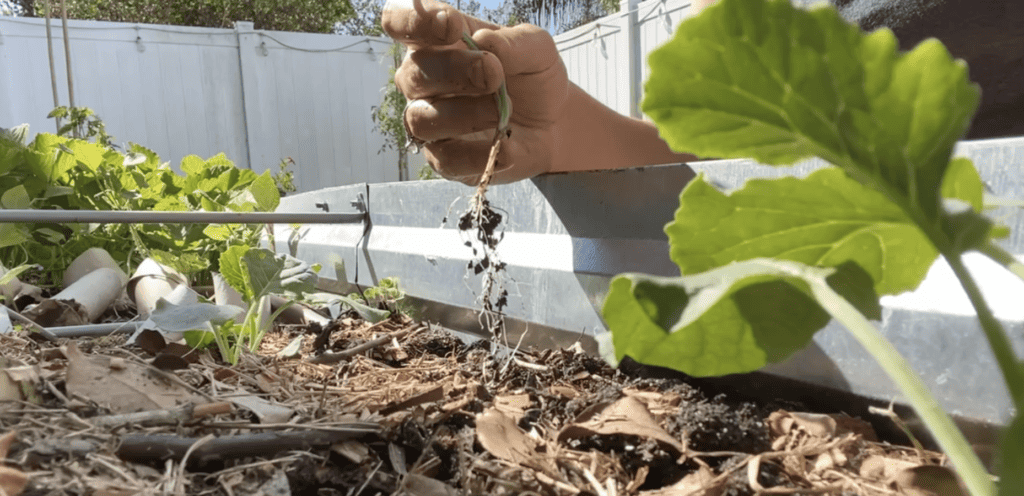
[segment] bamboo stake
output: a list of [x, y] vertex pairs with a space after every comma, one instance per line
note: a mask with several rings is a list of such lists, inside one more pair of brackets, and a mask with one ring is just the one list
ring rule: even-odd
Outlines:
[[[50, 74], [54, 105], [55, 108], [60, 106], [56, 77], [52, 39], [51, 20], [51, 0], [46, 0], [44, 5], [46, 24], [46, 30], [48, 54]], [[58, 115], [55, 121], [58, 135], [61, 127], [61, 119]]]
[[[68, 85], [69, 103], [69, 111], [75, 108], [73, 85], [73, 79], [67, 21], [67, 17], [66, 0], [61, 0], [63, 38], [65, 54]], [[72, 130], [74, 138], [80, 138], [78, 128], [74, 127]]]

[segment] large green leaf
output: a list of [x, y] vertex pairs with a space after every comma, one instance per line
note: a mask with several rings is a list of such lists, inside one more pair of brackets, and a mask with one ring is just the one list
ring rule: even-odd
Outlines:
[[235, 245], [222, 252], [219, 258], [219, 269], [226, 282], [240, 294], [245, 301], [254, 301], [255, 297], [249, 280], [249, 276], [248, 272], [242, 263], [243, 256], [252, 248], [247, 246]]
[[258, 177], [250, 184], [248, 188], [256, 202], [259, 211], [266, 212], [274, 212], [280, 203], [280, 193], [269, 171], [266, 171]]
[[275, 255], [272, 251], [265, 249], [250, 249], [242, 257], [242, 262], [248, 273], [248, 279], [253, 296], [252, 302], [268, 294], [281, 294], [298, 295], [314, 292], [317, 279], [317, 274], [310, 265], [288, 255]]
[[884, 193], [899, 204], [918, 211], [924, 219], [933, 220], [940, 215], [938, 193], [955, 141], [964, 135], [979, 101], [980, 90], [969, 82], [965, 63], [952, 59], [940, 42], [928, 39], [906, 54], [898, 53], [896, 38], [886, 28], [867, 34], [841, 19], [833, 7], [821, 7], [810, 10], [794, 8], [788, 0], [723, 0], [680, 24], [673, 39], [649, 55], [651, 75], [645, 87], [644, 112], [651, 116], [671, 148], [704, 156], [754, 159], [770, 165], [786, 165], [816, 155], [842, 168], [856, 179]]
[[693, 180], [683, 191], [675, 218], [665, 229], [670, 241], [672, 259], [684, 274], [703, 272], [732, 262], [762, 257], [790, 260], [817, 266], [836, 266], [851, 259], [871, 274], [878, 294], [895, 294], [917, 288], [938, 254], [929, 240], [901, 210], [883, 195], [858, 183], [835, 167], [817, 171], [802, 179], [790, 177], [773, 180], [750, 180], [740, 189], [728, 195], [719, 192], [701, 176]]
[[[830, 317], [813, 298], [800, 271], [821, 275], [834, 271], [767, 259], [756, 259], [736, 263], [699, 274], [670, 278], [624, 273], [613, 280], [603, 308], [603, 316], [611, 331], [617, 361], [627, 355], [642, 363], [676, 369], [695, 376], [713, 376], [754, 371], [766, 364], [780, 361], [807, 345], [814, 334], [829, 322]], [[879, 319], [881, 311], [869, 277], [856, 264], [846, 263], [837, 268], [827, 279], [829, 285], [868, 316]]]

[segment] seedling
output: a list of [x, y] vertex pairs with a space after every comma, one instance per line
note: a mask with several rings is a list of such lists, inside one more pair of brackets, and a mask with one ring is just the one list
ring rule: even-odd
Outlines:
[[[938, 40], [926, 40], [908, 53], [899, 53], [895, 36], [887, 28], [867, 34], [842, 20], [833, 8], [798, 9], [785, 0], [724, 0], [681, 24], [673, 39], [650, 55], [651, 75], [642, 107], [674, 150], [724, 158], [752, 158], [766, 165], [785, 166], [815, 155], [834, 165], [801, 179], [753, 180], [728, 195], [717, 190], [701, 175], [684, 188], [675, 220], [666, 226], [672, 258], [683, 274], [675, 279], [626, 273], [613, 279], [603, 310], [614, 344], [614, 360], [627, 356], [644, 363], [674, 368], [698, 377], [746, 372], [783, 360], [802, 347], [833, 317], [847, 328], [899, 386], [959, 472], [972, 495], [995, 495], [996, 487], [972, 449], [914, 371], [869, 320], [881, 318], [878, 294], [896, 294], [916, 288], [940, 253], [947, 260], [973, 303], [1018, 412], [1024, 404], [1024, 373], [999, 322], [994, 317], [961, 260], [964, 253], [975, 249], [1023, 277], [1020, 264], [993, 242], [1009, 232], [983, 216], [985, 188], [970, 160], [951, 157], [955, 142], [965, 134], [979, 101], [979, 89], [968, 81], [966, 64], [953, 59]], [[1024, 494], [1024, 418], [1018, 414], [1004, 434], [1000, 456], [1001, 494]]]
[[[497, 233], [503, 216], [492, 208], [486, 197], [486, 192], [494, 172], [496, 161], [503, 141], [509, 137], [511, 132], [509, 127], [511, 107], [505, 82], [502, 82], [495, 96], [498, 111], [499, 123], [495, 131], [488, 159], [475, 192], [471, 198], [469, 210], [459, 218], [459, 229], [464, 232], [475, 231], [476, 239], [479, 243], [479, 250], [473, 246], [472, 241], [466, 241], [467, 246], [472, 247], [475, 257], [470, 262], [468, 268], [476, 274], [484, 273], [481, 301], [484, 324], [494, 337], [498, 337], [502, 334], [501, 313], [507, 304], [508, 293], [501, 283], [501, 274], [506, 266], [497, 258], [496, 247], [502, 236]], [[463, 33], [463, 41], [472, 50], [480, 50], [468, 33]]]

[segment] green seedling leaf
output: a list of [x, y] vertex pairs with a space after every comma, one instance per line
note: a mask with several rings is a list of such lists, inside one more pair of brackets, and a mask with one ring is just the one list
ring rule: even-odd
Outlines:
[[859, 181], [887, 195], [892, 201], [930, 221], [939, 217], [939, 190], [955, 142], [965, 134], [980, 97], [979, 89], [968, 81], [966, 64], [952, 58], [938, 40], [926, 40], [908, 53], [898, 53], [896, 37], [886, 28], [867, 34], [841, 19], [833, 7], [822, 7], [806, 10], [792, 7], [788, 0], [723, 0], [682, 23], [671, 41], [650, 54], [651, 75], [646, 84], [642, 108], [656, 123], [662, 136], [674, 150], [724, 158], [752, 158], [768, 165], [787, 165], [816, 155], [838, 166]]
[[276, 255], [268, 249], [250, 249], [243, 255], [242, 260], [243, 265], [248, 271], [248, 279], [254, 296], [253, 301], [270, 294], [300, 295], [314, 292], [317, 279], [317, 275], [308, 264], [288, 255]]
[[27, 271], [36, 268], [40, 268], [36, 265], [27, 264], [23, 264], [9, 270], [6, 270], [0, 265], [0, 271], [4, 271], [0, 279], [0, 286], [5, 286], [16, 278], [21, 274]]
[[998, 474], [1000, 478], [999, 491], [999, 496], [1013, 496], [1024, 494], [1024, 419], [1019, 410], [1017, 414], [1002, 434], [1002, 439], [1000, 443], [1000, 461]]
[[189, 331], [183, 331], [183, 337], [187, 345], [196, 349], [203, 349], [212, 344], [216, 341], [216, 337], [214, 331], [204, 330], [191, 330]]
[[23, 227], [17, 224], [8, 223], [0, 224], [0, 248], [4, 248], [10, 246], [17, 246], [27, 242], [31, 239], [26, 233]]
[[814, 334], [829, 322], [830, 317], [815, 301], [804, 277], [826, 277], [830, 286], [870, 316], [879, 319], [881, 310], [869, 276], [855, 263], [845, 263], [835, 269], [811, 267], [793, 262], [767, 259], [755, 259], [735, 263], [703, 273], [672, 278], [650, 276], [639, 274], [623, 274], [613, 280], [602, 312], [612, 334], [616, 360], [629, 356], [642, 363], [676, 369], [695, 376], [713, 376], [753, 371], [767, 364], [780, 361], [807, 345]]
[[211, 324], [216, 325], [232, 319], [243, 312], [242, 308], [230, 305], [216, 305], [205, 303], [196, 303], [184, 305], [176, 305], [160, 297], [157, 301], [155, 309], [151, 312], [149, 319], [161, 330], [165, 332], [183, 332], [191, 330], [207, 330]]
[[242, 264], [242, 259], [246, 253], [250, 250], [250, 247], [237, 245], [230, 247], [222, 253], [219, 259], [219, 264], [220, 272], [228, 284], [242, 295], [243, 299], [248, 302], [254, 301], [254, 294], [249, 279], [248, 271]]
[[365, 320], [371, 323], [376, 323], [387, 319], [391, 314], [389, 311], [376, 309], [366, 305], [352, 298], [339, 295], [332, 295], [332, 297], [328, 302], [328, 306], [331, 316], [337, 317], [350, 309], [354, 311]]
[[984, 208], [984, 185], [978, 172], [970, 159], [958, 157], [951, 160], [942, 184], [942, 197], [949, 199], [957, 199], [967, 203], [976, 212], [982, 212]]
[[906, 214], [883, 195], [857, 183], [836, 167], [817, 171], [802, 179], [789, 177], [773, 180], [750, 180], [742, 188], [727, 195], [718, 191], [700, 175], [683, 190], [675, 219], [664, 228], [670, 242], [670, 256], [684, 274], [700, 273], [733, 262], [762, 257], [790, 260], [817, 266], [836, 266], [851, 260], [864, 268], [874, 281], [875, 291], [880, 294], [897, 294], [917, 287], [938, 255], [937, 250]]
[[2, 196], [0, 196], [0, 201], [4, 209], [30, 209], [32, 202], [27, 190], [24, 185], [18, 185], [4, 192]]
[[275, 182], [269, 171], [266, 171], [257, 178], [249, 185], [249, 189], [255, 201], [259, 211], [268, 212], [274, 212], [280, 203], [280, 195]]
[[232, 235], [232, 230], [228, 225], [220, 224], [209, 224], [203, 230], [204, 234], [211, 239], [221, 241], [227, 240]]
[[109, 150], [101, 145], [81, 140], [71, 140], [65, 144], [73, 155], [76, 162], [86, 167], [91, 171], [96, 171], [105, 161], [105, 157]]

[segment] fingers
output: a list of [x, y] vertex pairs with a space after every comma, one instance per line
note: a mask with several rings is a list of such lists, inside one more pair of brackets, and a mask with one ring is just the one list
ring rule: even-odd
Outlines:
[[437, 97], [445, 95], [460, 95], [487, 94], [496, 92], [504, 78], [502, 65], [494, 55], [485, 52], [453, 49], [424, 48], [410, 53], [396, 73], [394, 82], [408, 99], [419, 99]]
[[[472, 185], [476, 184], [486, 165], [491, 148], [493, 133], [489, 132], [487, 137], [473, 141], [458, 139], [448, 140], [427, 144], [425, 148], [427, 160], [435, 171], [447, 179], [460, 181]], [[516, 143], [506, 140], [499, 151], [495, 166], [496, 172], [510, 168], [513, 164], [512, 158], [515, 154]]]
[[482, 29], [498, 29], [498, 25], [463, 14], [449, 5], [436, 0], [387, 0], [382, 13], [382, 27], [390, 37], [414, 50], [430, 46], [443, 46], [455, 44], [460, 41], [464, 31], [475, 32]]
[[497, 105], [493, 95], [444, 99], [431, 101], [415, 100], [410, 103], [405, 112], [405, 118], [412, 135], [422, 140], [429, 142], [455, 138], [471, 133], [483, 131], [493, 131], [498, 125]]
[[559, 63], [561, 59], [556, 46], [552, 37], [547, 31], [537, 26], [528, 24], [521, 24], [510, 28], [504, 28], [499, 31], [489, 30], [474, 31], [472, 37], [481, 50], [494, 54], [500, 62], [507, 76], [516, 76], [522, 74], [533, 74], [545, 71]]

